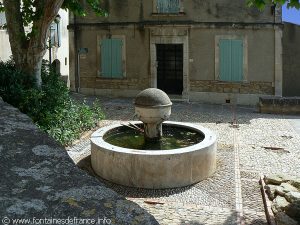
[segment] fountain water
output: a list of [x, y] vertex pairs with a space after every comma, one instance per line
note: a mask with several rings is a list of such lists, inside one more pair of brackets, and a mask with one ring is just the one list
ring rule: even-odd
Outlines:
[[[166, 93], [158, 89], [153, 88], [149, 88], [138, 94], [135, 100], [135, 113], [138, 119], [142, 121], [133, 123], [139, 129], [133, 129], [123, 125], [115, 125], [102, 128], [96, 131], [91, 138], [91, 161], [94, 171], [103, 178], [116, 183], [128, 186], [147, 188], [169, 188], [185, 186], [198, 182], [213, 174], [216, 168], [216, 137], [214, 133], [207, 129], [201, 126], [192, 124], [175, 122], [163, 122], [170, 117], [172, 103]], [[143, 134], [140, 130], [144, 130]]]

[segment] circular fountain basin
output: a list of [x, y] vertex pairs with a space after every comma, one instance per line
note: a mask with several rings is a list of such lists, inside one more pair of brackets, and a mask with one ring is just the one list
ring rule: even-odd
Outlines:
[[[184, 130], [190, 130], [199, 134], [203, 137], [200, 142], [187, 147], [181, 147], [174, 149], [163, 150], [157, 149], [147, 150], [143, 150], [120, 147], [111, 144], [106, 141], [108, 135], [114, 130], [122, 128], [124, 125], [114, 125], [102, 128], [93, 133], [91, 139], [91, 164], [96, 174], [105, 179], [118, 184], [134, 187], [154, 189], [181, 187], [196, 183], [208, 177], [214, 173], [216, 168], [216, 137], [214, 133], [208, 129], [201, 126], [187, 123], [173, 122], [163, 122], [164, 127], [171, 127], [184, 128]], [[138, 121], [135, 125], [142, 125]]]

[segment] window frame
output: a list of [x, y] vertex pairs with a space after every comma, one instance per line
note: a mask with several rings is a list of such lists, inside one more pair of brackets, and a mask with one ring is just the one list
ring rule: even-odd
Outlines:
[[[98, 68], [97, 73], [97, 77], [102, 79], [121, 80], [126, 78], [126, 39], [125, 35], [103, 35], [101, 36], [97, 36], [97, 62]], [[102, 61], [101, 42], [105, 39], [120, 39], [122, 42], [121, 58], [122, 64], [122, 77], [105, 77], [101, 74], [102, 70]]]
[[[248, 81], [248, 43], [247, 36], [243, 35], [239, 35], [234, 34], [230, 35], [216, 35], [215, 38], [215, 80], [222, 82], [239, 83], [247, 83]], [[220, 40], [225, 40], [242, 40], [243, 46], [243, 76], [242, 81], [229, 81], [221, 80], [220, 73], [220, 66], [221, 68], [220, 59]]]

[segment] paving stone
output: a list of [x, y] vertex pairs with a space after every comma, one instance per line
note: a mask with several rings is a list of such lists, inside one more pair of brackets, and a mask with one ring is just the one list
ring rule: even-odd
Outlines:
[[268, 225], [267, 218], [266, 220], [265, 214], [261, 213], [257, 213], [249, 212], [246, 211], [244, 214], [244, 218], [245, 222], [246, 225]]
[[243, 209], [245, 210], [249, 210], [249, 209], [253, 211], [263, 212], [264, 211], [264, 207], [260, 189], [260, 186], [258, 182], [246, 180], [242, 180], [242, 191]]

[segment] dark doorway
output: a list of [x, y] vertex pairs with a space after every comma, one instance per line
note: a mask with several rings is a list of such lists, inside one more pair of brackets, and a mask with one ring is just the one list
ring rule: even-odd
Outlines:
[[156, 44], [157, 61], [158, 65], [157, 70], [157, 88], [163, 90], [168, 94], [172, 94], [181, 95], [183, 90], [183, 44]]
[[52, 63], [52, 67], [54, 71], [56, 74], [60, 74], [60, 61], [57, 59], [55, 59]]

